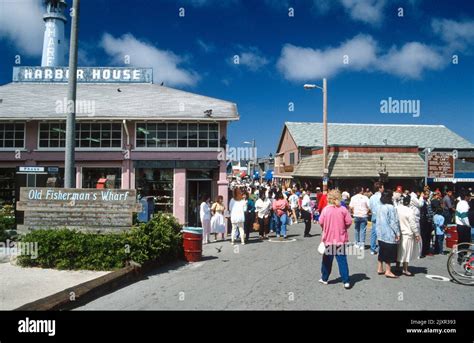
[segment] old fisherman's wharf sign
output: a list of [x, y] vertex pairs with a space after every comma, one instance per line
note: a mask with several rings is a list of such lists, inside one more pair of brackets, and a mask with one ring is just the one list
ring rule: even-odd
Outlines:
[[132, 213], [141, 211], [141, 207], [136, 199], [136, 190], [96, 189], [78, 189], [23, 187], [20, 191], [20, 200], [17, 204], [17, 211], [24, 211], [24, 227], [19, 227], [19, 231], [39, 229], [68, 228], [84, 231], [105, 232], [126, 230], [132, 226]]
[[[153, 77], [152, 68], [115, 67], [78, 67], [77, 72], [77, 81], [83, 83], [153, 83]], [[57, 82], [64, 83], [68, 81], [69, 75], [69, 71], [68, 67], [13, 67], [13, 82]]]

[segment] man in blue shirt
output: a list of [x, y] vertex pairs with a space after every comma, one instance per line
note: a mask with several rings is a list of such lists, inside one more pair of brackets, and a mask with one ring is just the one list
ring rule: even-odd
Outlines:
[[373, 255], [377, 254], [378, 247], [377, 246], [376, 220], [377, 216], [377, 211], [381, 203], [380, 199], [382, 194], [384, 191], [384, 185], [380, 182], [375, 182], [375, 189], [376, 193], [371, 196], [369, 202], [369, 207], [372, 213], [371, 220], [372, 226], [371, 230], [370, 245], [371, 254]]

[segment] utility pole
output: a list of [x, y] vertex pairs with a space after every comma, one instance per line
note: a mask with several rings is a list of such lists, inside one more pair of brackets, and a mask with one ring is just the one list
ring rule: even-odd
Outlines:
[[65, 173], [64, 188], [75, 188], [75, 181], [76, 177], [75, 172], [75, 144], [76, 108], [77, 76], [78, 35], [78, 28], [79, 16], [80, 0], [73, 0], [73, 7], [71, 13], [72, 18], [70, 43], [69, 60], [68, 94], [68, 103], [73, 105], [68, 107], [69, 110], [67, 114], [66, 127], [65, 168]]
[[327, 111], [327, 79], [323, 77], [323, 90], [322, 88], [323, 94], [323, 191], [328, 191], [328, 173], [329, 175], [328, 166], [328, 134]]
[[257, 163], [257, 159], [256, 144], [256, 140], [254, 139], [252, 140], [253, 154], [254, 159], [253, 168], [253, 173], [252, 177], [256, 176], [255, 175], [255, 172]]
[[318, 86], [314, 84], [305, 84], [304, 87], [307, 90], [309, 90], [317, 88], [323, 90], [323, 191], [327, 191], [328, 189], [329, 174], [328, 165], [328, 135], [327, 112], [327, 79], [323, 77], [323, 87]]

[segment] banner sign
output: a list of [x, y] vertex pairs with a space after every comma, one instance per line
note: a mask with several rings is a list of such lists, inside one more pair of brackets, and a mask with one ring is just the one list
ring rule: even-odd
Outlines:
[[25, 211], [24, 224], [28, 229], [67, 228], [82, 230], [113, 231], [130, 228], [132, 224], [132, 213], [141, 211], [141, 206], [136, 199], [136, 190], [96, 189], [71, 189], [57, 188], [24, 187], [20, 188], [20, 200], [17, 204], [17, 211]]
[[[152, 68], [115, 67], [78, 67], [77, 72], [77, 82], [82, 83], [153, 83], [153, 73]], [[69, 72], [69, 67], [13, 67], [13, 82], [31, 82], [64, 83], [68, 82]]]
[[441, 178], [445, 179], [454, 177], [454, 158], [453, 153], [449, 152], [433, 152], [428, 155], [428, 173], [427, 178]]

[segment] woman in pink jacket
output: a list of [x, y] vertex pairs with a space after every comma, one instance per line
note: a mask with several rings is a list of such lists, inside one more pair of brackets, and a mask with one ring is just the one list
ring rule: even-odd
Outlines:
[[323, 256], [321, 270], [322, 275], [319, 282], [327, 286], [329, 277], [331, 272], [333, 259], [336, 257], [341, 277], [345, 288], [349, 290], [350, 286], [349, 271], [347, 261], [347, 257], [345, 252], [346, 244], [348, 241], [348, 229], [352, 223], [352, 219], [348, 210], [344, 207], [340, 206], [341, 200], [341, 193], [337, 190], [331, 190], [327, 196], [328, 205], [322, 211], [319, 218], [319, 223], [323, 229], [322, 242], [325, 244], [326, 250]]

